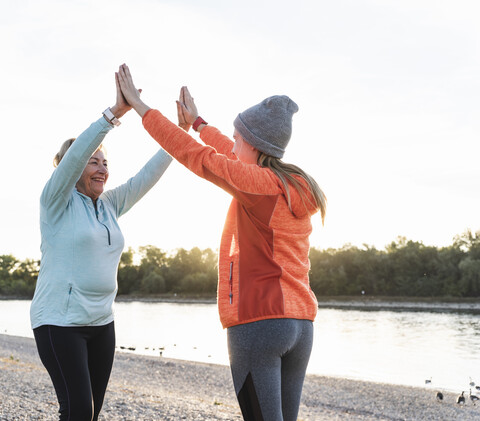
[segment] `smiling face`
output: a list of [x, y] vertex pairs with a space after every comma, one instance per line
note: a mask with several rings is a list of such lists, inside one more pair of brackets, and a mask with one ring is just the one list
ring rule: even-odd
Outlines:
[[102, 150], [99, 149], [91, 156], [81, 176], [76, 185], [77, 190], [84, 195], [88, 196], [95, 202], [102, 193], [103, 193], [104, 187], [109, 175], [107, 161]]
[[234, 147], [233, 145], [232, 153], [236, 155], [239, 160], [245, 163], [250, 164], [256, 164], [258, 159], [259, 151], [244, 140], [242, 136], [235, 129], [233, 136], [235, 140]]

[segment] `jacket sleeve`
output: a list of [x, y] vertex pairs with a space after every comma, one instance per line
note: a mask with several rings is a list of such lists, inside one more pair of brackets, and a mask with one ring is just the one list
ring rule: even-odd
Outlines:
[[117, 218], [121, 216], [131, 209], [131, 207], [135, 204], [154, 186], [164, 173], [172, 161], [172, 157], [167, 154], [163, 149], [160, 149], [146, 164], [137, 174], [128, 180], [125, 184], [121, 185], [114, 189], [106, 191], [102, 194], [101, 199], [109, 202], [116, 211]]
[[41, 194], [40, 203], [44, 211], [49, 224], [55, 224], [61, 216], [63, 212], [66, 208], [72, 192], [86, 165], [90, 157], [100, 145], [106, 134], [113, 128], [102, 115], [100, 119], [90, 125], [85, 131], [80, 134], [72, 144], [46, 184]]
[[232, 152], [233, 147], [234, 143], [231, 139], [224, 135], [216, 128], [212, 126], [207, 125], [200, 133], [200, 137], [204, 143], [215, 148], [215, 150], [219, 153], [226, 155], [229, 159], [236, 160], [237, 158]]
[[258, 200], [260, 195], [274, 195], [282, 192], [278, 179], [270, 170], [251, 164], [246, 164], [238, 160], [229, 159], [226, 155], [217, 152], [213, 147], [201, 145], [183, 130], [179, 128], [156, 110], [150, 110], [143, 116], [143, 123], [145, 128], [158, 143], [177, 160], [197, 175], [212, 182], [231, 194], [242, 203], [248, 206], [253, 204]]

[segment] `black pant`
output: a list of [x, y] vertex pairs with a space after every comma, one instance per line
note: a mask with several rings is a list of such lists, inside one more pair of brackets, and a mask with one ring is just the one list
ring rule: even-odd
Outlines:
[[60, 420], [79, 421], [96, 421], [102, 406], [114, 359], [115, 345], [115, 338], [114, 322], [103, 326], [81, 327], [61, 327], [49, 325], [43, 325], [33, 330], [40, 358], [51, 378], [56, 392], [60, 407]]

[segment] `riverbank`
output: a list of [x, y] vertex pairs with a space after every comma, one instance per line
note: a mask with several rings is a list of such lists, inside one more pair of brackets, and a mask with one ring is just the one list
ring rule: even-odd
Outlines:
[[[110, 382], [101, 416], [101, 420], [143, 420], [242, 420], [233, 389], [228, 367], [117, 352]], [[480, 405], [475, 407], [467, 400], [466, 406], [458, 406], [455, 402], [456, 395], [445, 392], [443, 402], [437, 402], [435, 398], [436, 390], [427, 388], [415, 388], [309, 375], [306, 379], [298, 421], [351, 420], [365, 421], [392, 420], [433, 420], [480, 420]], [[37, 355], [33, 339], [0, 335], [0, 421], [41, 420], [56, 420], [57, 404], [50, 380]]]
[[[373, 310], [412, 311], [453, 312], [466, 312], [472, 314], [480, 314], [480, 303], [477, 298], [437, 297], [396, 297], [354, 296], [324, 297], [317, 297], [319, 308], [347, 309], [354, 310]], [[216, 298], [207, 296], [154, 295], [147, 296], [118, 295], [115, 302], [177, 303], [184, 304], [216, 304]], [[8, 296], [0, 295], [0, 300], [30, 300], [31, 298], [19, 296]]]
[[[379, 311], [386, 310], [398, 311], [439, 312], [461, 312], [473, 314], [480, 314], [480, 302], [476, 299], [457, 299], [443, 298], [435, 299], [411, 297], [338, 297], [323, 297], [318, 299], [318, 309], [330, 308], [335, 309]], [[178, 297], [174, 296], [164, 297], [140, 297], [118, 296], [115, 302], [151, 302], [194, 304], [216, 304], [216, 298], [198, 297]]]

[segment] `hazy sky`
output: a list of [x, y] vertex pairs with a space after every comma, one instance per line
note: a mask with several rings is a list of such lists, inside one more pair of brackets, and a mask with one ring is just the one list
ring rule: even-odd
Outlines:
[[[39, 195], [53, 169], [52, 158], [65, 138], [76, 137], [115, 102], [114, 73], [122, 62], [128, 64], [146, 102], [176, 121], [175, 101], [182, 85], [188, 85], [203, 118], [231, 136], [237, 113], [273, 94], [288, 94], [301, 108], [294, 118], [294, 132], [284, 160], [298, 165], [314, 176], [328, 197], [329, 205], [324, 228], [319, 216], [315, 217], [311, 245], [320, 248], [367, 244], [382, 248], [399, 235], [431, 245], [447, 245], [465, 229], [480, 230], [480, 80], [480, 2], [473, 0], [297, 0], [293, 1], [229, 0], [44, 1], [0, 0], [0, 79], [1, 163], [0, 254], [13, 254], [20, 258], [39, 257]], [[154, 189], [120, 221], [128, 246], [154, 245], [164, 249], [217, 247], [230, 197], [220, 189], [194, 176], [175, 162]], [[140, 118], [132, 111], [122, 119], [122, 125], [108, 134], [105, 141], [110, 167], [108, 189], [122, 183], [139, 169], [159, 147], [142, 127]]]

